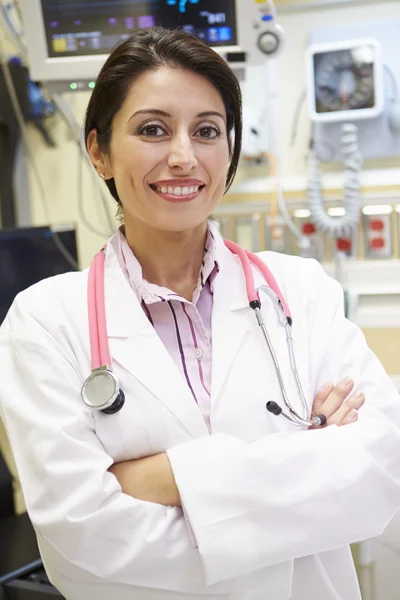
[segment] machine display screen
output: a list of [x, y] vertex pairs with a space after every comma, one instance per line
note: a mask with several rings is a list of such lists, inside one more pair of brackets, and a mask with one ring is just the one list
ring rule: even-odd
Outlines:
[[117, 43], [131, 35], [134, 30], [150, 28], [159, 25], [168, 28], [179, 28], [194, 35], [212, 47], [237, 45], [237, 32], [235, 10], [235, 0], [56, 0], [41, 0], [49, 57], [81, 56], [85, 55], [108, 54]]
[[[33, 228], [0, 229], [0, 323], [3, 321], [16, 295], [30, 286], [45, 278], [62, 273], [73, 271], [71, 267], [55, 244], [51, 232], [48, 227], [31, 227]], [[77, 262], [77, 249], [75, 231], [73, 228], [58, 231], [59, 238], [72, 256]]]
[[374, 48], [367, 45], [361, 45], [357, 47], [341, 50], [324, 52], [314, 55], [315, 88], [317, 113], [341, 111], [351, 111], [375, 107], [375, 97], [374, 74], [375, 63]]

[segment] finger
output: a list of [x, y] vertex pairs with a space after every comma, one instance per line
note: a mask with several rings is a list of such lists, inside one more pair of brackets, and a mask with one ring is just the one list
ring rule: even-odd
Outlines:
[[328, 419], [328, 425], [337, 424], [335, 425], [340, 425], [344, 419], [348, 416], [352, 409], [359, 410], [365, 402], [365, 397], [364, 393], [360, 392], [358, 394], [352, 397], [348, 398], [330, 419]]
[[344, 401], [350, 393], [354, 386], [354, 381], [350, 378], [346, 378], [337, 384], [333, 389], [326, 400], [320, 408], [320, 413], [324, 414], [328, 420], [335, 414], [342, 405]]
[[313, 414], [318, 414], [321, 412], [320, 410], [324, 402], [325, 402], [329, 395], [332, 391], [334, 386], [333, 383], [327, 383], [319, 390], [315, 397], [313, 404]]
[[350, 411], [340, 424], [340, 426], [342, 426], [353, 423], [357, 422], [358, 418], [358, 413], [356, 409], [351, 409]]

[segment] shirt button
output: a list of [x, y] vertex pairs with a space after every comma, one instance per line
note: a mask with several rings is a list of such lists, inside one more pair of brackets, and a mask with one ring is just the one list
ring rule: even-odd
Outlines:
[[201, 360], [203, 356], [203, 350], [202, 352], [201, 348], [196, 348], [195, 351], [195, 357], [197, 360]]

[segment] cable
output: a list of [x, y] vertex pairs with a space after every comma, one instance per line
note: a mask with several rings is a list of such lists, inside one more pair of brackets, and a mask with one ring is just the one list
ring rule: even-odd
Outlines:
[[[93, 166], [84, 146], [84, 141], [81, 137], [81, 129], [74, 115], [60, 94], [56, 93], [52, 94], [47, 90], [66, 122], [76, 141], [81, 159], [84, 159], [90, 171], [95, 186], [100, 193], [100, 197], [109, 230], [108, 232], [99, 231], [88, 221], [84, 213], [83, 206], [83, 200], [80, 191], [78, 197], [78, 209], [80, 217], [87, 228], [93, 233], [102, 237], [108, 237], [115, 231], [115, 225], [110, 215], [107, 204], [107, 197], [104, 191], [104, 185], [98, 178], [94, 170]], [[82, 173], [78, 172], [78, 176], [82, 177]]]
[[2, 14], [4, 21], [10, 32], [12, 37], [15, 42], [25, 61], [27, 60], [27, 56], [28, 54], [26, 45], [24, 40], [20, 32], [15, 28], [13, 23], [9, 16], [9, 12], [10, 8], [14, 8], [20, 17], [19, 7], [14, 3], [11, 4], [10, 2], [6, 5], [0, 0], [0, 10]]
[[[10, 98], [21, 133], [33, 171], [35, 175], [41, 197], [46, 218], [49, 224], [51, 223], [48, 204], [46, 198], [44, 187], [41, 178], [36, 162], [29, 138], [23, 115], [16, 93], [10, 72], [7, 60], [1, 60], [1, 67], [4, 74], [4, 78]], [[52, 238], [55, 244], [70, 266], [75, 270], [79, 270], [79, 266], [72, 255], [69, 252], [61, 240], [57, 232], [53, 231], [50, 226]], [[0, 35], [0, 53], [5, 56], [4, 48], [2, 40]]]
[[360, 177], [363, 160], [358, 148], [358, 128], [352, 124], [342, 124], [341, 129], [341, 148], [344, 156], [345, 178], [343, 203], [347, 213], [342, 217], [330, 217], [324, 209], [321, 183], [320, 162], [317, 157], [315, 149], [312, 147], [309, 153], [308, 162], [309, 177], [308, 184], [308, 198], [311, 215], [317, 228], [324, 233], [336, 238], [349, 236], [358, 226], [360, 215]]
[[397, 99], [398, 95], [398, 87], [396, 79], [393, 72], [388, 65], [384, 64], [384, 70], [389, 77], [391, 81], [392, 89], [392, 95], [388, 97], [391, 101], [395, 101]]
[[296, 143], [298, 127], [301, 111], [303, 104], [307, 97], [307, 89], [305, 88], [302, 92], [298, 100], [293, 118], [291, 130], [290, 145], [291, 147]]
[[[278, 128], [278, 111], [279, 105], [277, 101], [277, 65], [276, 58], [268, 58], [266, 62], [267, 96], [266, 113], [268, 116], [268, 133], [269, 155], [275, 157], [270, 163], [272, 183], [273, 183], [277, 204], [284, 223], [296, 238], [299, 248], [309, 248], [310, 244], [309, 240], [300, 230], [293, 221], [289, 213], [285, 202], [282, 184], [282, 179], [280, 171], [279, 139]], [[274, 210], [272, 205], [270, 209]], [[274, 232], [277, 233], [277, 227]]]

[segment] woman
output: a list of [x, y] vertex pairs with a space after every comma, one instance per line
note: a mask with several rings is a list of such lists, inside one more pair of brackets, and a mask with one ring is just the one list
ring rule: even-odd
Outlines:
[[[126, 396], [123, 408], [112, 415], [89, 409], [80, 399], [81, 386], [91, 371], [87, 305], [87, 271], [63, 275], [42, 282], [17, 296], [1, 331], [0, 358], [3, 369], [0, 391], [3, 414], [19, 472], [29, 513], [36, 530], [41, 553], [51, 581], [68, 600], [128, 600], [193, 600], [203, 598], [246, 600], [354, 600], [360, 597], [348, 544], [379, 534], [400, 506], [400, 409], [398, 395], [376, 357], [368, 350], [361, 332], [343, 317], [341, 288], [315, 262], [266, 252], [260, 255], [273, 273], [293, 313], [295, 353], [308, 407], [328, 417], [327, 427], [317, 429], [299, 428], [265, 411], [267, 400], [281, 401], [280, 389], [269, 353], [248, 304], [242, 267], [207, 219], [233, 180], [240, 151], [241, 127], [240, 89], [230, 69], [216, 53], [184, 32], [158, 29], [136, 33], [115, 49], [101, 71], [86, 113], [85, 133], [90, 160], [120, 206], [125, 226], [110, 239], [105, 250], [105, 294], [108, 338], [113, 369]], [[262, 293], [262, 310], [292, 404], [300, 411], [283, 329], [268, 294]], [[256, 287], [266, 283], [255, 268]]]

